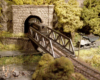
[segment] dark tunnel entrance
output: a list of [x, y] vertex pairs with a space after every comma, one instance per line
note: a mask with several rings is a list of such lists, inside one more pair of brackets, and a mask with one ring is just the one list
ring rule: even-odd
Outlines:
[[[29, 24], [30, 20], [31, 22], [42, 23], [41, 17], [40, 19], [38, 16], [30, 15], [32, 16], [30, 16], [25, 20], [24, 27], [24, 32], [27, 36], [30, 25], [29, 27]], [[37, 50], [38, 46], [36, 45], [37, 44], [31, 41], [32, 45], [34, 45], [35, 50]]]
[[28, 33], [29, 28], [30, 26], [29, 25], [29, 21], [38, 23], [42, 23], [42, 22], [41, 18], [37, 16], [32, 15], [30, 16], [25, 20], [24, 27], [24, 33]]

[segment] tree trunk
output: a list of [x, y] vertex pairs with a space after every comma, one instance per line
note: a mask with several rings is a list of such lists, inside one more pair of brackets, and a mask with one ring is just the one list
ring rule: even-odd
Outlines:
[[74, 40], [75, 32], [71, 32], [72, 43], [73, 41], [74, 43]]

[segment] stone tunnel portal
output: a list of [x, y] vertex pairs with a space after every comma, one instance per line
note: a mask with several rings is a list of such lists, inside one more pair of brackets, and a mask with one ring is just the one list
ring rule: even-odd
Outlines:
[[28, 32], [30, 25], [29, 27], [29, 22], [30, 22], [42, 23], [42, 21], [40, 17], [33, 15], [29, 16], [25, 21], [24, 26], [24, 33], [28, 33]]

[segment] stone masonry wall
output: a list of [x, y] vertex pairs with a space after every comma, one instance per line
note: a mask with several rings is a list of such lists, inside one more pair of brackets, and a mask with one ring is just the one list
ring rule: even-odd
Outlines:
[[52, 27], [53, 14], [54, 6], [53, 5], [45, 6], [40, 6], [26, 5], [12, 5], [12, 17], [13, 29], [13, 33], [23, 33], [24, 31], [24, 25], [25, 21], [30, 15], [34, 15], [40, 17], [43, 22], [43, 24], [44, 24], [50, 27], [51, 29]]
[[4, 45], [8, 45], [13, 44], [18, 45], [21, 49], [22, 50], [35, 50], [36, 45], [31, 42], [32, 41], [27, 38], [23, 38], [19, 37], [21, 38], [15, 37], [0, 37], [0, 42]]

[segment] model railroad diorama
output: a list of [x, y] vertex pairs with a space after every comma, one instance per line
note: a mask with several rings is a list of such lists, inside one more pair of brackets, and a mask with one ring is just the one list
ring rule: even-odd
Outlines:
[[[99, 30], [100, 24], [100, 1], [98, 0], [83, 0], [78, 2], [77, 0], [25, 0], [1, 0], [0, 5], [0, 31], [0, 57], [1, 55], [0, 62], [0, 80], [7, 80], [5, 79], [12, 80], [20, 79], [35, 80], [100, 80], [100, 38], [99, 40], [100, 34], [100, 28]], [[20, 33], [21, 31], [21, 35], [17, 35]], [[27, 4], [29, 5], [24, 5]]]

